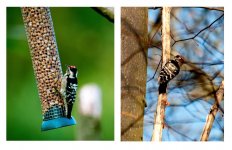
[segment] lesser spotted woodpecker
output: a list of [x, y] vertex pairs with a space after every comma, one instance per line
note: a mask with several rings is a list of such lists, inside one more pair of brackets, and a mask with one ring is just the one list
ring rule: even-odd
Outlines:
[[168, 61], [161, 70], [158, 80], [159, 84], [159, 93], [166, 93], [166, 91], [167, 83], [171, 80], [177, 75], [178, 75], [178, 74], [180, 70], [180, 68], [184, 62], [183, 56], [182, 58], [180, 55], [176, 55], [173, 60]]
[[67, 118], [71, 118], [71, 112], [73, 107], [73, 103], [75, 102], [76, 97], [76, 93], [78, 85], [77, 75], [78, 73], [77, 68], [74, 66], [68, 66], [65, 74], [62, 79], [61, 87], [60, 92], [63, 96], [65, 99], [66, 110], [66, 114]]

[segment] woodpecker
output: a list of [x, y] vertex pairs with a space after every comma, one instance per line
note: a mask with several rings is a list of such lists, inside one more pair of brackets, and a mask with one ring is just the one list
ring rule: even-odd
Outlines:
[[176, 55], [173, 60], [168, 61], [161, 70], [160, 74], [158, 78], [159, 86], [159, 91], [160, 95], [162, 93], [166, 93], [166, 90], [168, 82], [174, 78], [180, 71], [180, 68], [184, 62], [183, 56], [182, 58], [180, 55]]
[[67, 118], [71, 118], [71, 114], [74, 102], [75, 102], [76, 97], [76, 93], [78, 85], [77, 75], [78, 73], [77, 68], [74, 66], [68, 66], [65, 74], [62, 78], [62, 80], [60, 92], [61, 93], [65, 100], [66, 110], [66, 114]]

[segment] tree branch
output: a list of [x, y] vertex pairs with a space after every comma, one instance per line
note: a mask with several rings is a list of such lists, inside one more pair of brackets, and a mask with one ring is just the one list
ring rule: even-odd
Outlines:
[[[162, 12], [162, 50], [162, 66], [163, 66], [169, 61], [170, 57], [170, 53], [171, 49], [170, 44], [171, 39], [170, 34], [170, 17], [171, 7], [163, 7]], [[152, 141], [161, 141], [162, 139], [162, 133], [164, 125], [165, 109], [167, 101], [167, 94], [165, 93], [161, 93], [158, 97], [158, 101], [157, 106], [155, 119], [154, 124], [154, 128], [152, 137]]]
[[224, 12], [224, 7], [198, 7], [200, 8], [204, 8], [209, 10], [213, 10], [222, 11]]
[[156, 10], [157, 9], [161, 9], [163, 7], [148, 7], [148, 9]]
[[103, 16], [111, 22], [114, 23], [114, 8], [112, 7], [93, 7], [93, 9], [101, 15]]
[[207, 141], [211, 130], [214, 122], [217, 111], [218, 111], [220, 102], [223, 100], [224, 92], [224, 80], [223, 80], [216, 93], [215, 98], [215, 102], [212, 106], [208, 115], [206, 119], [206, 121], [203, 131], [201, 135], [201, 141]]
[[169, 61], [170, 57], [171, 46], [170, 45], [171, 41], [170, 32], [170, 16], [171, 8], [169, 7], [163, 7], [162, 14], [162, 50], [163, 48], [162, 55], [162, 66], [163, 66]]
[[176, 40], [173, 38], [172, 38], [174, 41], [175, 42], [171, 45], [173, 46], [178, 42], [190, 40], [195, 39], [200, 33], [209, 28], [216, 22], [222, 18], [223, 16], [224, 18], [224, 14], [223, 14], [215, 20], [210, 24], [204, 28], [199, 31], [198, 33], [193, 36], [189, 38], [182, 39], [178, 40]]

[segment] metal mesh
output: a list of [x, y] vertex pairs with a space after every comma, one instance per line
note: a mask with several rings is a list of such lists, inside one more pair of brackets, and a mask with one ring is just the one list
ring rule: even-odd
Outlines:
[[61, 106], [57, 104], [55, 105], [54, 105], [47, 110], [49, 111], [46, 111], [43, 117], [43, 121], [54, 119], [62, 117], [65, 117], [65, 107], [63, 106]]

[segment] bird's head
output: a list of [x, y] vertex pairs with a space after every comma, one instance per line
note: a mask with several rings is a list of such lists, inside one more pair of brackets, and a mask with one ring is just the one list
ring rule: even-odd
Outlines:
[[67, 69], [67, 73], [69, 77], [69, 78], [73, 78], [77, 77], [78, 72], [76, 66], [68, 66]]
[[175, 61], [178, 62], [178, 63], [180, 66], [185, 62], [183, 57], [179, 55], [176, 55], [174, 58]]

